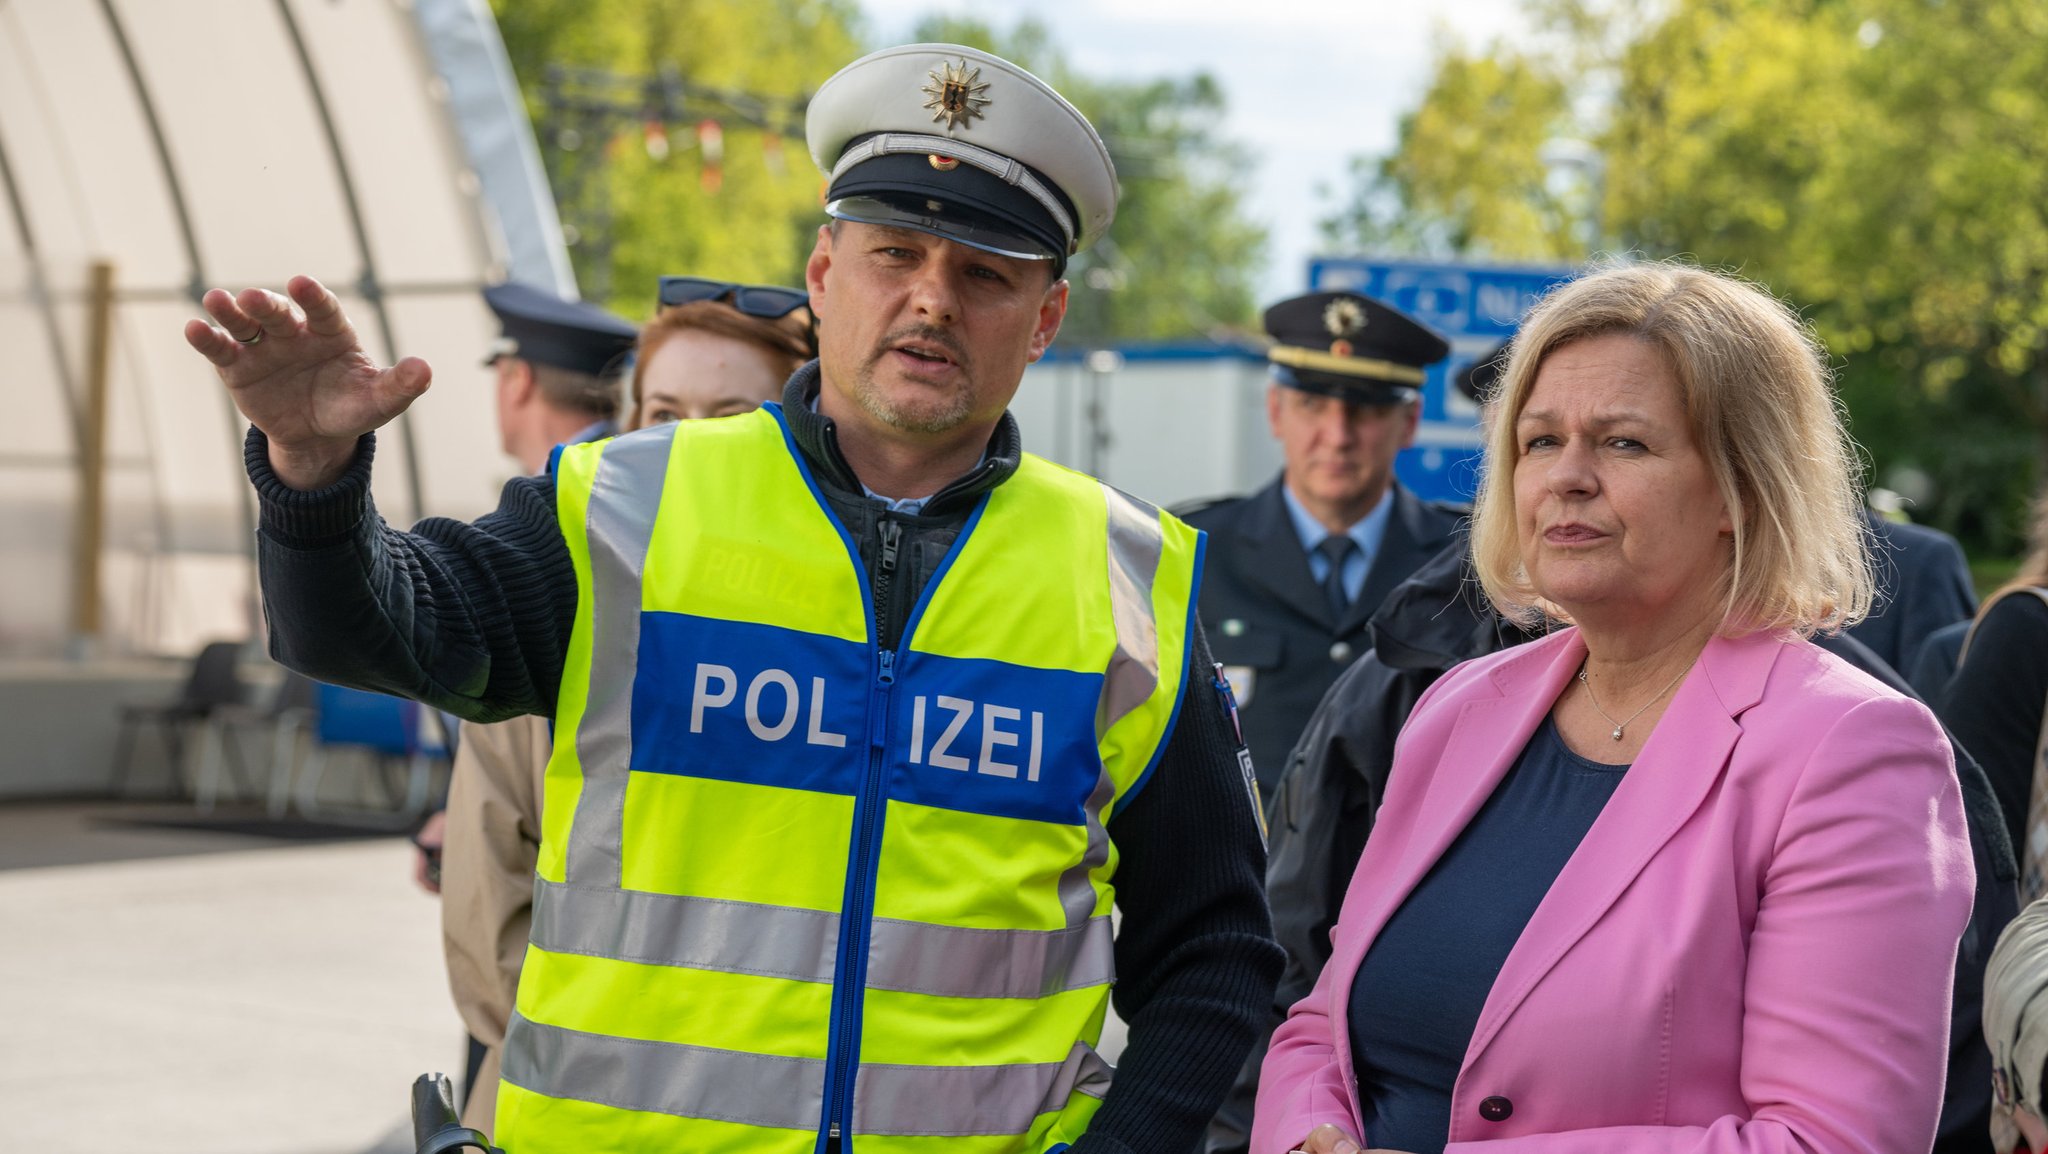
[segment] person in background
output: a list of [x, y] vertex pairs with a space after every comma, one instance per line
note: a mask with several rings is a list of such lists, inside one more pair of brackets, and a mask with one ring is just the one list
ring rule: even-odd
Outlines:
[[1367, 645], [1366, 624], [1385, 595], [1444, 546], [1463, 510], [1417, 498], [1394, 478], [1395, 460], [1416, 436], [1425, 369], [1448, 355], [1444, 339], [1404, 313], [1355, 292], [1318, 292], [1278, 302], [1265, 311], [1264, 327], [1272, 339], [1266, 416], [1284, 459], [1282, 475], [1255, 494], [1189, 509], [1188, 523], [1210, 534], [1209, 557], [1200, 593], [1202, 620], [1236, 697], [1259, 788], [1270, 798], [1289, 751], [1324, 691]]
[[1938, 629], [1926, 636], [1919, 649], [1908, 679], [1918, 696], [1931, 703], [1939, 702], [1945, 694], [1947, 685], [1958, 669], [1962, 647], [1974, 622], [1974, 617]]
[[2014, 577], [1986, 600], [1965, 640], [1956, 672], [1944, 690], [1936, 709], [1965, 745], [1982, 761], [2004, 810], [2007, 829], [2021, 856], [2021, 901], [2030, 902], [2044, 894], [2044, 859], [2048, 854], [2048, 793], [2041, 785], [2048, 748], [2048, 490], [2034, 504], [2028, 552]]
[[[441, 922], [451, 989], [470, 1035], [483, 1046], [463, 1105], [463, 1124], [489, 1134], [493, 1124], [503, 1039], [513, 1012], [531, 925], [535, 867], [541, 838], [541, 791], [552, 740], [547, 719], [530, 715], [488, 725], [465, 724], [454, 768], [446, 813]], [[795, 289], [739, 285], [697, 278], [665, 277], [661, 283], [661, 308], [639, 334], [628, 393], [625, 432], [666, 421], [728, 415], [751, 410], [779, 395], [788, 377], [811, 357], [806, 294]]]
[[529, 475], [540, 472], [556, 445], [593, 441], [615, 434], [621, 410], [621, 382], [639, 330], [628, 321], [589, 303], [566, 300], [532, 286], [511, 282], [484, 289], [484, 298], [499, 320], [502, 332], [485, 364], [496, 371], [496, 409], [503, 450]]
[[1965, 556], [1955, 538], [1934, 528], [1892, 518], [1866, 506], [1863, 515], [1870, 537], [1877, 583], [1877, 601], [1868, 617], [1846, 631], [1901, 674], [1916, 674], [1925, 644], [1943, 629], [1970, 620], [1977, 611], [1975, 589]]
[[657, 312], [641, 333], [629, 386], [630, 429], [671, 421], [727, 416], [747, 412], [776, 397], [794, 370], [817, 355], [805, 291], [777, 286], [746, 285], [690, 276], [668, 276], [660, 279]]
[[1996, 1102], [1992, 1140], [1998, 1154], [2022, 1151], [2038, 1154], [2048, 1150], [2048, 1084], [2048, 996], [2048, 914], [2048, 899], [2029, 904], [2004, 931], [1993, 950], [1987, 971], [1981, 1025], [1991, 1052], [1990, 1090]]
[[1422, 1154], [1478, 1143], [1503, 1154], [1659, 1150], [1927, 1150], [1937, 1130], [1953, 969], [1973, 885], [1966, 821], [1946, 742], [1928, 710], [1802, 638], [1858, 619], [1873, 595], [1847, 438], [1831, 401], [1823, 359], [1791, 310], [1742, 282], [1676, 264], [1602, 269], [1554, 291], [1535, 308], [1517, 339], [1492, 416], [1471, 548], [1479, 584], [1500, 617], [1544, 637], [1453, 668], [1422, 693], [1409, 718], [1318, 983], [1276, 1031], [1262, 1072], [1251, 1150], [1328, 1153], [1366, 1146]]

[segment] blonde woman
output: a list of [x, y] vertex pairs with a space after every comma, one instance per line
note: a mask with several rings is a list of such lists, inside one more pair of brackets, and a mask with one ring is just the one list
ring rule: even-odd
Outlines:
[[1790, 310], [1747, 284], [1686, 266], [1652, 264], [1603, 269], [1557, 290], [1538, 305], [1517, 337], [1496, 399], [1472, 543], [1482, 589], [1504, 615], [1555, 633], [1451, 670], [1423, 696], [1401, 736], [1383, 804], [1356, 871], [1319, 982], [1277, 1031], [1262, 1073], [1252, 1151], [1483, 1150], [1505, 1154], [1708, 1151], [1925, 1152], [1941, 1105], [1952, 967], [1972, 896], [1970, 849], [1948, 746], [1930, 712], [1805, 640], [1861, 618], [1873, 596], [1850, 454], [1819, 353]]

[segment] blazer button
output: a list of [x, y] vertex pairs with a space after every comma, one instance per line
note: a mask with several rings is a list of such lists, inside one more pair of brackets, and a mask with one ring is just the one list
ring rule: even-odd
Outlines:
[[1503, 1122], [1513, 1114], [1513, 1102], [1507, 1097], [1495, 1095], [1483, 1099], [1477, 1110], [1483, 1119], [1492, 1122]]
[[1346, 663], [1353, 658], [1353, 648], [1348, 642], [1338, 641], [1329, 648], [1329, 657], [1333, 662]]

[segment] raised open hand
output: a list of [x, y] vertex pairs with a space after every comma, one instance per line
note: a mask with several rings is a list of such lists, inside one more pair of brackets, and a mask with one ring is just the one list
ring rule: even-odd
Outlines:
[[201, 301], [214, 324], [192, 319], [183, 330], [189, 344], [213, 363], [241, 413], [268, 436], [270, 461], [280, 480], [293, 488], [312, 489], [332, 484], [346, 469], [360, 436], [397, 418], [429, 385], [432, 371], [422, 359], [409, 357], [381, 370], [367, 355], [335, 296], [312, 277], [297, 276], [287, 284], [288, 297], [257, 288], [236, 295], [214, 288]]

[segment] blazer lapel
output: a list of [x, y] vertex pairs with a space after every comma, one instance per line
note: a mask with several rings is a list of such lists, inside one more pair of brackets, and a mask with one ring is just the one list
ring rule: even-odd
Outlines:
[[1721, 774], [1742, 731], [1737, 718], [1760, 699], [1763, 685], [1783, 643], [1768, 637], [1711, 640], [1638, 757], [1537, 908], [1512, 949], [1492, 987], [1464, 1059], [1468, 1069], [1531, 990], [1600, 919], [1634, 881], [1651, 857], [1690, 819]]
[[[1575, 630], [1548, 642], [1535, 642], [1493, 671], [1493, 679], [1502, 696], [1469, 702], [1462, 708], [1449, 741], [1432, 772], [1427, 790], [1402, 838], [1379, 847], [1369, 839], [1357, 876], [1375, 879], [1358, 911], [1344, 910], [1343, 920], [1358, 922], [1356, 941], [1370, 942], [1470, 822], [1506, 774], [1578, 666], [1585, 649]], [[1376, 826], [1373, 838], [1391, 828], [1383, 824]], [[1348, 980], [1341, 985], [1347, 999], [1350, 986]]]
[[1236, 569], [1248, 582], [1266, 587], [1277, 604], [1286, 606], [1327, 628], [1333, 624], [1327, 598], [1310, 573], [1306, 551], [1302, 547], [1281, 494], [1282, 480], [1277, 480], [1252, 498], [1253, 505], [1240, 525], [1241, 542], [1236, 559]]

